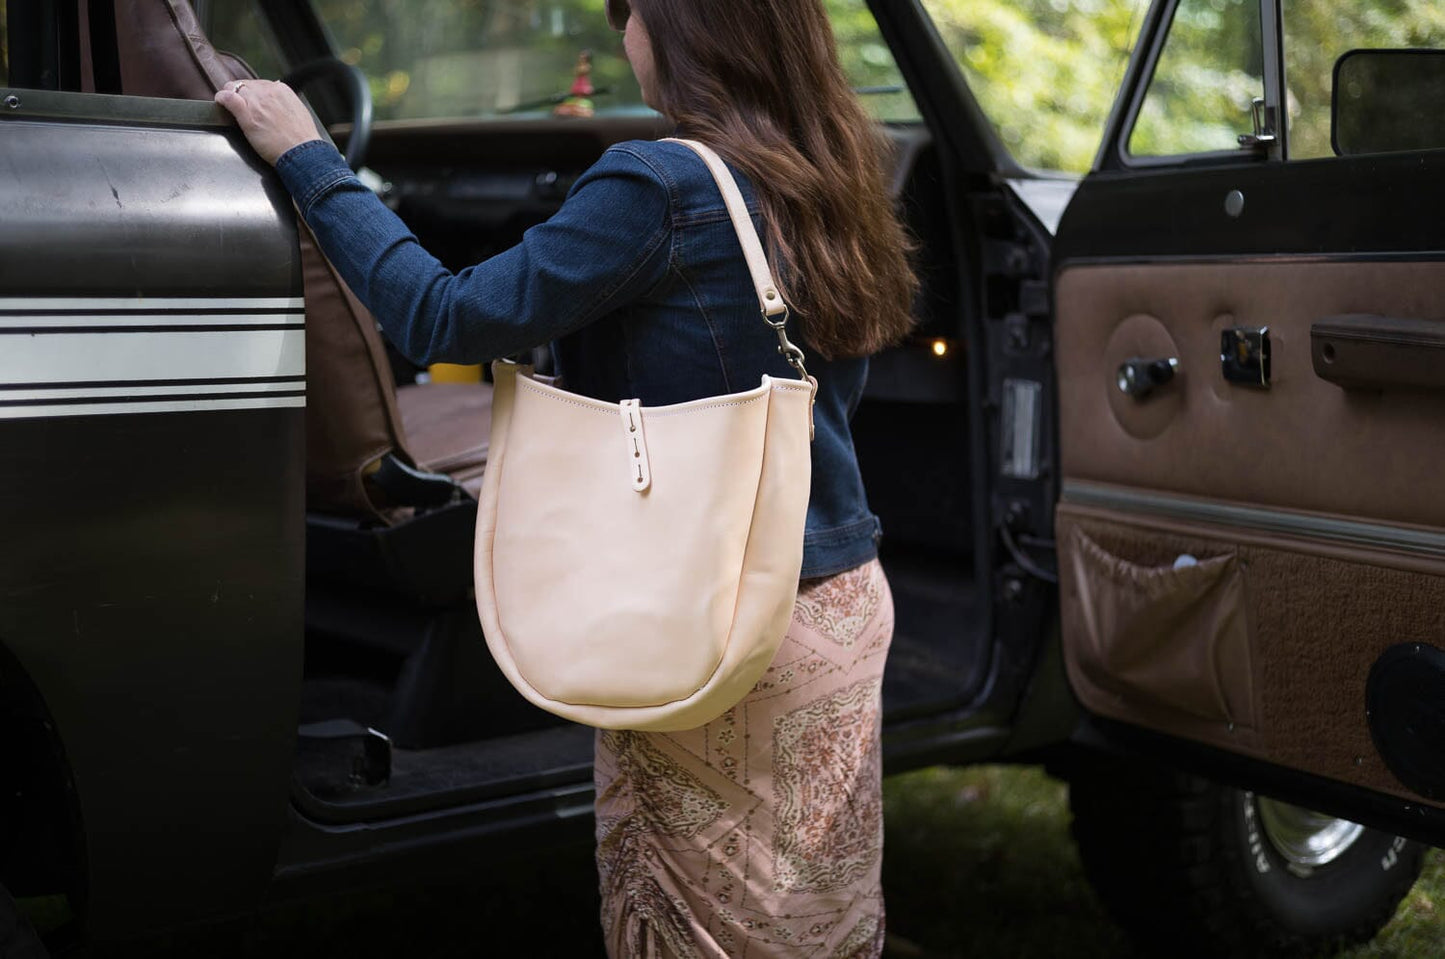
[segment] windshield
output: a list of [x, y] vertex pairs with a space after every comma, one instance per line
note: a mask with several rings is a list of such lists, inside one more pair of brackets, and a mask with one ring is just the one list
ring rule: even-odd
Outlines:
[[343, 60], [361, 67], [371, 81], [378, 119], [475, 116], [551, 110], [576, 84], [579, 59], [588, 51], [594, 107], [612, 113], [646, 110], [636, 82], [622, 54], [620, 38], [607, 27], [599, 2], [580, 0], [541, 3], [524, 0], [410, 0], [406, 3], [318, 0], [316, 5]]
[[[600, 0], [318, 0], [317, 8], [342, 59], [360, 67], [370, 80], [378, 119], [465, 117], [510, 115], [563, 116], [649, 113], [624, 55], [620, 36], [607, 26]], [[873, 117], [888, 120], [915, 120], [919, 115], [864, 0], [825, 0], [837, 35], [840, 58]]]

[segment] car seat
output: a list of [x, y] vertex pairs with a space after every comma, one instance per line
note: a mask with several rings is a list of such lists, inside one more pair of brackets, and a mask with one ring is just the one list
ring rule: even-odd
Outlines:
[[[490, 385], [420, 384], [397, 386], [375, 320], [346, 286], [297, 217], [306, 311], [308, 578], [397, 591], [427, 603], [453, 602], [470, 590], [470, 520], [486, 459], [491, 397]], [[217, 50], [208, 41], [188, 0], [116, 0], [115, 26], [121, 90], [126, 95], [209, 100], [226, 81], [256, 76], [242, 59]], [[437, 511], [458, 515], [430, 517]]]

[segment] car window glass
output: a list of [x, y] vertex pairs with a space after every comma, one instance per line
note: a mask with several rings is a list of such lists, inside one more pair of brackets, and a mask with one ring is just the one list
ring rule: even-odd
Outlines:
[[1082, 173], [1091, 167], [1106, 121], [1149, 0], [922, 0], [946, 46], [963, 71], [969, 87], [1013, 158], [1026, 167]]
[[1180, 0], [1128, 141], [1128, 152], [1134, 156], [1162, 157], [1239, 149], [1238, 136], [1252, 130], [1252, 100], [1264, 95], [1260, 0]]
[[[547, 117], [557, 112], [606, 115], [649, 113], [622, 50], [621, 36], [607, 27], [601, 0], [471, 0], [418, 0], [404, 4], [367, 3], [362, 0], [316, 0], [316, 6], [343, 60], [360, 66], [371, 82], [378, 119], [514, 115]], [[864, 104], [877, 119], [916, 120], [918, 114], [864, 0], [826, 0], [837, 34], [840, 57], [851, 81], [864, 93]]]
[[862, 98], [863, 105], [875, 119], [887, 121], [917, 121], [920, 116], [914, 100], [908, 91], [892, 53], [882, 38], [875, 20], [865, 0], [824, 0], [835, 34], [839, 60], [850, 82]]
[[201, 0], [195, 5], [207, 37], [216, 48], [240, 57], [261, 77], [278, 78], [286, 73], [278, 47], [255, 0]]
[[1293, 160], [1332, 156], [1331, 129], [1334, 66], [1340, 56], [1354, 49], [1445, 48], [1445, 4], [1435, 0], [1288, 0], [1283, 5], [1289, 154]]
[[0, 85], [22, 88], [55, 90], [80, 88], [76, 70], [67, 68], [60, 55], [61, 41], [53, 16], [47, 19], [47, 8], [33, 4], [26, 6], [0, 0]]

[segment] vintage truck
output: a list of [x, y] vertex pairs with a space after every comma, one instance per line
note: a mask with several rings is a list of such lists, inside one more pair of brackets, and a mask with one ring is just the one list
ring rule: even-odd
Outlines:
[[[1445, 133], [1423, 101], [1442, 54], [1379, 48], [1445, 46], [1442, 32], [1362, 44], [1357, 34], [1322, 35], [1305, 3], [1156, 0], [1147, 12], [1092, 173], [1078, 181], [1038, 174], [1013, 160], [941, 36], [929, 1], [833, 0], [901, 79], [892, 89], [893, 190], [921, 249], [917, 336], [876, 358], [853, 426], [899, 614], [885, 690], [887, 769], [993, 761], [1044, 762], [1071, 783], [1075, 833], [1090, 877], [1114, 915], [1144, 943], [1169, 942], [1171, 955], [1302, 955], [1372, 936], [1416, 878], [1425, 845], [1445, 842], [1445, 499], [1445, 264], [1438, 211], [1445, 199]], [[0, 662], [0, 958], [32, 956], [39, 947], [11, 897], [66, 895], [76, 919], [66, 938], [99, 947], [247, 913], [259, 904], [478, 864], [589, 835], [592, 733], [532, 709], [500, 678], [483, 645], [470, 592], [473, 495], [486, 458], [487, 384], [430, 382], [391, 351], [319, 254], [278, 182], [209, 99], [219, 84], [252, 71], [207, 38], [302, 86], [351, 159], [429, 248], [458, 269], [506, 247], [559, 206], [570, 183], [613, 142], [666, 135], [661, 118], [624, 101], [622, 71], [598, 53], [597, 115], [559, 119], [518, 92], [530, 29], [575, 59], [575, 32], [600, 30], [601, 3], [426, 3], [432, 37], [474, 46], [485, 91], [448, 80], [461, 48], [419, 53], [409, 73], [360, 74], [344, 8], [331, 0], [5, 0], [0, 53]], [[1191, 106], [1188, 50], [1224, 57], [1245, 98], [1214, 139], [1180, 148], [1158, 132]], [[412, 83], [442, 90], [439, 116], [373, 120], [372, 94]], [[1319, 103], [1292, 60], [1304, 44], [1336, 66]]]

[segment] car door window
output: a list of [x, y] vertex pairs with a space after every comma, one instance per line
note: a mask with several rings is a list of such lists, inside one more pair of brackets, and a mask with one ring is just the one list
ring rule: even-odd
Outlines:
[[833, 26], [840, 62], [849, 80], [862, 97], [864, 105], [876, 120], [911, 122], [921, 119], [917, 107], [905, 84], [892, 53], [880, 34], [877, 24], [865, 0], [824, 0]]
[[1264, 96], [1263, 49], [1259, 0], [1180, 0], [1128, 140], [1128, 153], [1135, 157], [1164, 157], [1239, 150], [1238, 135], [1250, 131], [1253, 99]]
[[58, 16], [53, 3], [49, 6], [6, 0], [0, 3], [0, 81], [4, 86], [29, 89], [75, 90], [80, 88], [78, 53], [73, 24]]
[[974, 96], [1013, 158], [1026, 167], [1075, 173], [1086, 173], [1092, 162], [1149, 0], [923, 0], [923, 5], [963, 73]]
[[1355, 49], [1445, 48], [1445, 5], [1438, 0], [1287, 0], [1283, 6], [1289, 154], [1293, 160], [1334, 156], [1331, 133], [1334, 66], [1341, 55]]

